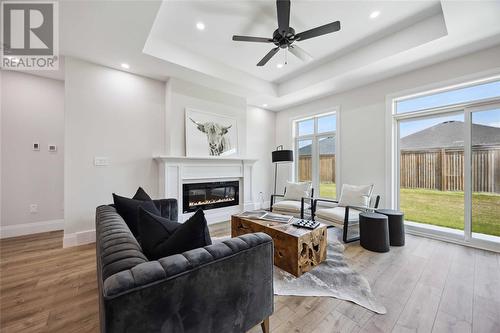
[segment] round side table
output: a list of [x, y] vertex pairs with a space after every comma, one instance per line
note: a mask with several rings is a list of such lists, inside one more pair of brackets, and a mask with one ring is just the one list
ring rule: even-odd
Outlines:
[[390, 250], [389, 243], [389, 233], [388, 220], [387, 216], [381, 214], [369, 212], [363, 212], [359, 214], [360, 241], [360, 245], [365, 249], [376, 252], [387, 252]]
[[404, 214], [402, 212], [394, 210], [388, 209], [379, 209], [375, 211], [377, 213], [385, 215], [388, 217], [389, 230], [390, 246], [404, 246], [405, 244]]

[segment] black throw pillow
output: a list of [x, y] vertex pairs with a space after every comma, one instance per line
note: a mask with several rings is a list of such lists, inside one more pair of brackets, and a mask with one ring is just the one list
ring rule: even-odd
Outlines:
[[154, 214], [161, 215], [160, 211], [158, 209], [152, 201], [143, 201], [132, 199], [127, 198], [119, 196], [113, 193], [113, 198], [115, 207], [120, 216], [123, 218], [134, 236], [138, 237], [138, 230], [139, 206], [145, 210]]
[[198, 210], [193, 216], [183, 223], [174, 222], [149, 212], [140, 208], [139, 217], [139, 236], [141, 240], [142, 248], [149, 260], [154, 260], [171, 255], [180, 253], [212, 244], [206, 220], [202, 209]]
[[143, 201], [152, 201], [151, 197], [148, 195], [142, 187], [139, 187], [135, 194], [132, 198], [133, 199]]

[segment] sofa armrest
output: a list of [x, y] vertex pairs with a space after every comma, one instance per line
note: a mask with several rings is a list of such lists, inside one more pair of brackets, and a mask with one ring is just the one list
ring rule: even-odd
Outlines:
[[197, 332], [193, 328], [187, 329], [190, 324], [206, 328], [205, 332], [245, 332], [273, 313], [273, 246], [272, 239], [264, 233], [255, 233], [241, 236], [208, 246], [137, 265], [131, 269], [117, 273], [104, 281], [103, 290], [105, 312], [112, 315], [106, 315], [106, 332], [138, 331], [146, 332], [150, 331]]
[[176, 199], [160, 199], [158, 200], [153, 200], [154, 204], [158, 208], [160, 212], [162, 217], [166, 218], [172, 221], [178, 221], [178, 204]]

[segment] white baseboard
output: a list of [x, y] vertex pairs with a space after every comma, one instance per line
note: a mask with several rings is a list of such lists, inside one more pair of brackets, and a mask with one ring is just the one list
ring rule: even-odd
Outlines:
[[65, 248], [82, 245], [92, 243], [94, 243], [96, 239], [95, 229], [91, 230], [90, 230], [73, 233], [69, 234], [65, 234], [63, 240], [63, 248]]
[[62, 230], [64, 229], [64, 219], [58, 219], [56, 220], [52, 220], [21, 224], [13, 225], [0, 226], [0, 239], [20, 236], [33, 234], [53, 231]]

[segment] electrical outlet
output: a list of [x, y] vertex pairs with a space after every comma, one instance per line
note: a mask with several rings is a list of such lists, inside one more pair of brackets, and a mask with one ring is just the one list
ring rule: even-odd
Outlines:
[[30, 213], [34, 214], [38, 212], [38, 205], [36, 204], [30, 204], [29, 210], [30, 208]]

